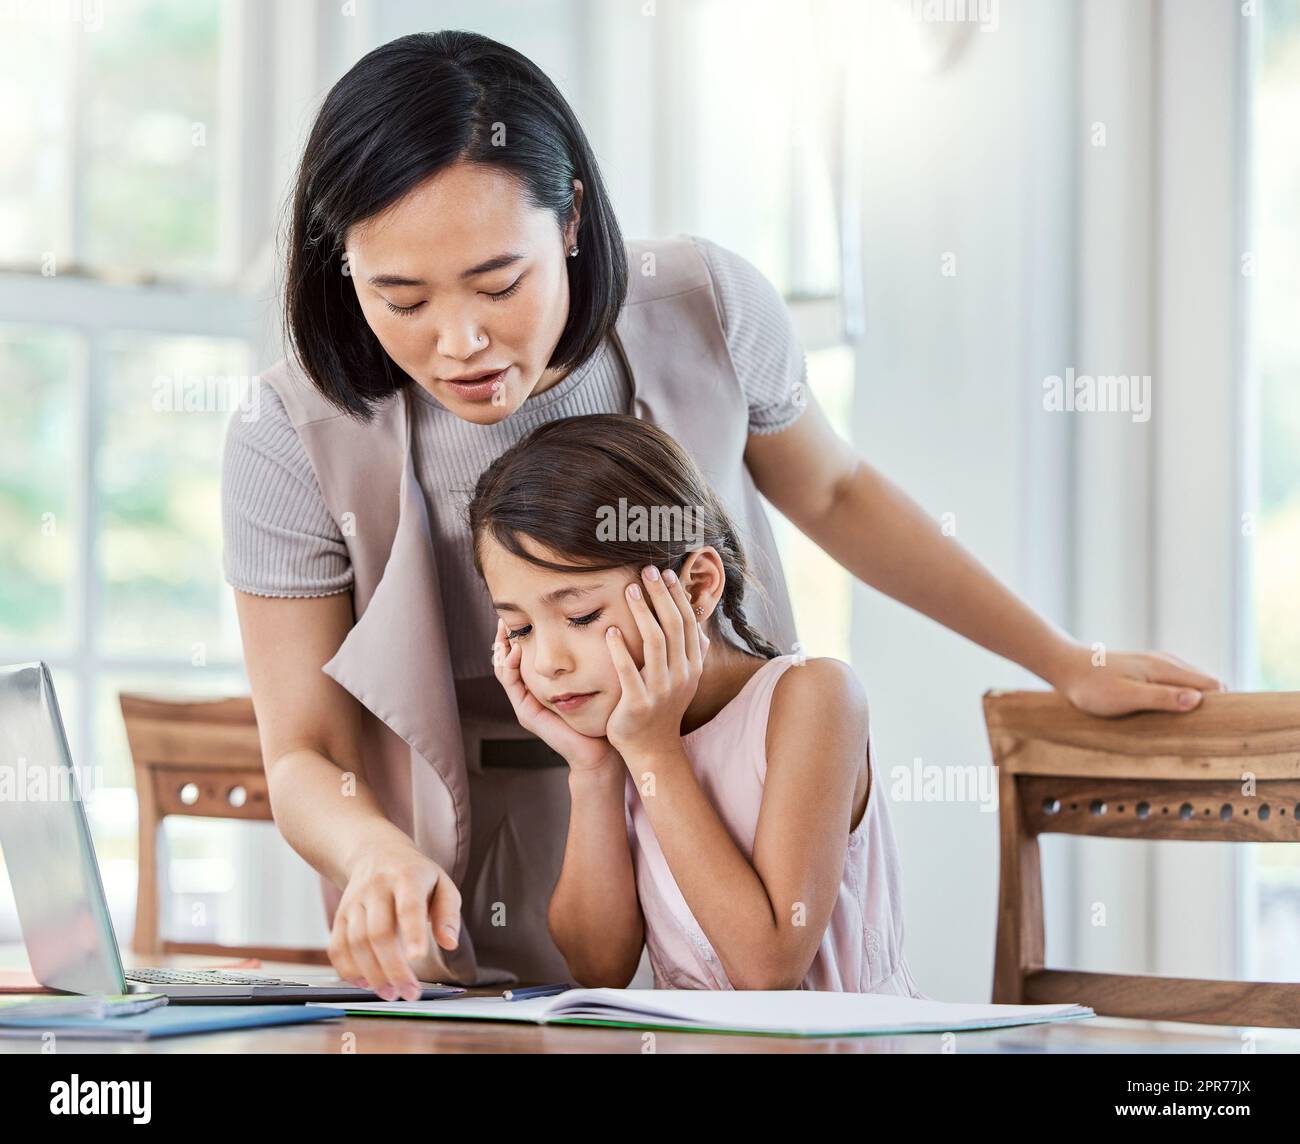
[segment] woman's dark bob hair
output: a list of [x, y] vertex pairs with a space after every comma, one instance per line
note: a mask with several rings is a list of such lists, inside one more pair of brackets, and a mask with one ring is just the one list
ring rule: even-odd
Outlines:
[[[571, 370], [590, 357], [613, 326], [627, 291], [627, 262], [622, 235], [591, 147], [569, 104], [544, 72], [518, 51], [477, 33], [446, 30], [402, 36], [367, 53], [330, 90], [315, 120], [298, 168], [289, 224], [284, 301], [284, 327], [300, 365], [325, 397], [349, 415], [367, 422], [382, 403], [413, 380], [386, 354], [363, 316], [345, 265], [343, 239], [350, 227], [380, 212], [429, 178], [460, 160], [506, 170], [520, 182], [530, 204], [553, 213], [562, 232], [574, 208], [573, 179], [582, 181], [583, 195], [577, 238], [581, 256], [565, 259], [570, 289], [569, 316], [548, 367]], [[505, 124], [505, 145], [493, 145], [496, 124]]]

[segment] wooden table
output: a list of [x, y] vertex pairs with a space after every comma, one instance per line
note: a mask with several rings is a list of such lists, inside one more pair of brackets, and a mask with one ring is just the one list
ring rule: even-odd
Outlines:
[[[807, 1039], [572, 1026], [568, 1027], [477, 1021], [348, 1015], [339, 1019], [302, 1025], [188, 1035], [145, 1042], [77, 1041], [73, 1051], [80, 1053], [293, 1053], [559, 1053], [640, 1054], [647, 1051], [646, 1037], [653, 1035], [653, 1051], [660, 1053], [886, 1053], [935, 1054], [945, 1052], [944, 1036], [925, 1034]], [[1241, 1054], [1244, 1034], [1253, 1036], [1256, 1053], [1300, 1053], [1300, 1031], [1236, 1028], [1104, 1018], [953, 1034], [952, 1051], [961, 1054], [1080, 1053]], [[27, 964], [23, 946], [0, 945], [0, 968], [21, 969]], [[0, 1030], [0, 1054], [40, 1052], [39, 1042], [5, 1037]], [[148, 960], [152, 963], [183, 968], [212, 963], [214, 959], [174, 956]], [[303, 968], [264, 962], [256, 972], [291, 976]], [[473, 995], [499, 995], [499, 988], [472, 990]], [[123, 953], [128, 963], [144, 963]]]

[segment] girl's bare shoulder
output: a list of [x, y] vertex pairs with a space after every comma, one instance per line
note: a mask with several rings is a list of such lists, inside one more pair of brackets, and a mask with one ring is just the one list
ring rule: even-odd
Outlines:
[[769, 741], [783, 729], [797, 729], [798, 734], [806, 733], [805, 729], [819, 725], [848, 729], [859, 728], [865, 733], [869, 712], [865, 690], [853, 666], [832, 657], [817, 657], [794, 661], [781, 675], [774, 688], [769, 716]]

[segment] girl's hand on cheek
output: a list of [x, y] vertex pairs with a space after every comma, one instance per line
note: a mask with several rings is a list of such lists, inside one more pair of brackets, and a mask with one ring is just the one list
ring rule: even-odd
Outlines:
[[680, 747], [680, 723], [697, 690], [708, 640], [697, 621], [688, 597], [675, 575], [668, 586], [657, 575], [651, 578], [643, 571], [641, 584], [628, 586], [627, 601], [642, 638], [644, 665], [639, 671], [617, 627], [611, 626], [606, 632], [606, 643], [621, 684], [621, 697], [607, 724], [606, 736], [624, 757]]
[[593, 738], [576, 731], [557, 714], [545, 706], [525, 685], [521, 677], [522, 646], [509, 644], [507, 626], [499, 618], [496, 638], [493, 644], [493, 663], [496, 676], [506, 692], [521, 727], [535, 735], [563, 757], [574, 770], [596, 769], [605, 763], [617, 754], [607, 737]]

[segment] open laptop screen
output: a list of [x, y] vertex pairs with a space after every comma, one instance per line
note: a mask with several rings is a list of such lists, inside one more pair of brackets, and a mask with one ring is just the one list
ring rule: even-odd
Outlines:
[[123, 969], [99, 872], [81, 792], [47, 665], [40, 662], [0, 667], [0, 840], [33, 973], [44, 986], [71, 992], [119, 994], [126, 991]]

